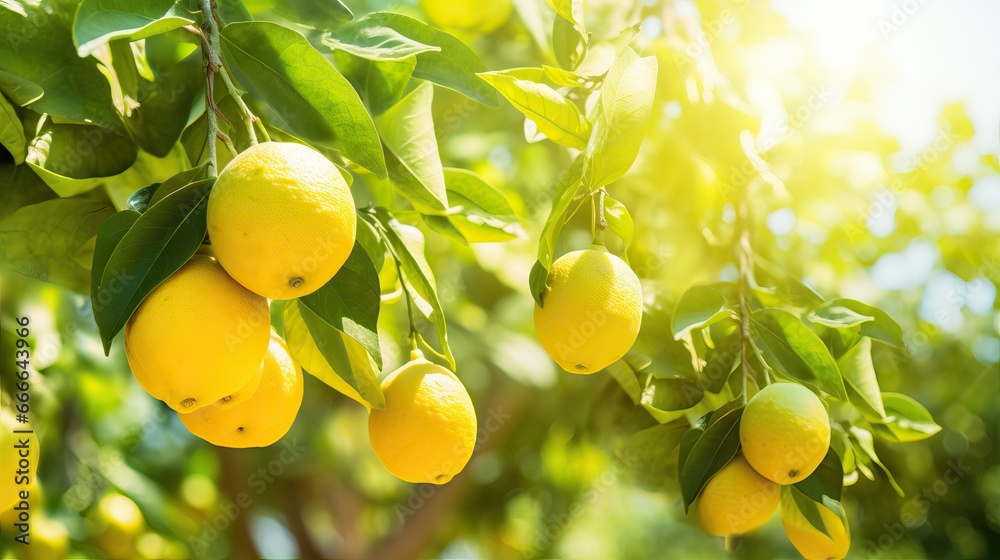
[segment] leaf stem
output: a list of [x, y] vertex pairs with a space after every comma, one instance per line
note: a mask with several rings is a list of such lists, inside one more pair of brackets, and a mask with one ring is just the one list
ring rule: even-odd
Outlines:
[[374, 224], [384, 246], [393, 260], [394, 264], [406, 304], [409, 327], [409, 333], [408, 338], [411, 344], [411, 350], [419, 350], [419, 340], [420, 336], [415, 324], [412, 306], [412, 296], [403, 279], [403, 275], [401, 262], [395, 251], [386, 237], [386, 233], [382, 225], [376, 221]]
[[605, 245], [605, 231], [607, 227], [607, 221], [605, 215], [605, 202], [606, 190], [602, 187], [594, 192], [592, 198], [592, 222], [593, 244], [603, 246]]
[[[214, 77], [222, 65], [218, 55], [219, 45], [219, 33], [212, 14], [212, 0], [200, 0], [201, 9], [204, 22], [202, 26], [202, 56], [206, 74], [206, 115], [208, 128], [207, 132], [206, 145], [208, 156], [207, 170], [210, 176], [218, 176], [216, 136], [219, 131], [216, 112], [218, 111], [214, 99]], [[207, 40], [204, 39], [207, 32]]]

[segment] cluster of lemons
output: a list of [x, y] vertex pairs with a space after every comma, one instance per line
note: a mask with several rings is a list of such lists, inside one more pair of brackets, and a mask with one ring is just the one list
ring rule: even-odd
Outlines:
[[[192, 433], [218, 446], [259, 447], [273, 444], [290, 429], [303, 399], [303, 374], [281, 337], [270, 326], [269, 300], [285, 300], [308, 295], [326, 284], [341, 268], [354, 248], [357, 216], [351, 192], [339, 170], [320, 153], [302, 144], [267, 142], [249, 148], [233, 159], [221, 172], [209, 196], [206, 222], [213, 255], [198, 254], [147, 295], [125, 327], [125, 348], [132, 373], [146, 391], [178, 412], [181, 420]], [[382, 385], [387, 407], [370, 413], [369, 435], [377, 456], [391, 473], [409, 482], [445, 483], [464, 468], [472, 454], [476, 433], [476, 414], [466, 389], [452, 372], [425, 359], [419, 351], [413, 351], [410, 362], [386, 377]]]
[[809, 477], [823, 461], [829, 449], [831, 432], [829, 416], [822, 402], [813, 392], [801, 385], [793, 383], [778, 383], [769, 385], [756, 394], [744, 408], [739, 429], [741, 452], [708, 481], [697, 501], [697, 519], [701, 528], [710, 535], [730, 537], [746, 533], [764, 524], [780, 506], [782, 523], [789, 540], [807, 560], [826, 560], [843, 558], [849, 550], [850, 540], [848, 528], [838, 515], [826, 507], [817, 503], [819, 516], [826, 528], [825, 532], [816, 529], [799, 508], [790, 494], [781, 496], [780, 485], [792, 485]]

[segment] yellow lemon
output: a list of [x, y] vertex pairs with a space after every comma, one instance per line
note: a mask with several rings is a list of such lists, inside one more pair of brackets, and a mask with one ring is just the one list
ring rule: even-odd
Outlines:
[[548, 354], [565, 370], [572, 373], [588, 374], [600, 371], [625, 355], [636, 340], [640, 327], [642, 315], [642, 293], [638, 278], [625, 262], [602, 247], [594, 245], [589, 249], [568, 253], [553, 263], [542, 299], [543, 307], [535, 306], [534, 315], [535, 330], [539, 341]]
[[459, 379], [449, 370], [425, 359], [419, 350], [413, 350], [409, 362], [386, 377], [381, 385], [386, 403], [385, 410], [372, 409], [369, 418], [369, 436], [376, 454], [383, 466], [398, 478], [411, 483], [445, 484], [463, 469], [470, 459], [475, 446], [477, 427], [476, 414], [470, 397]]
[[24, 548], [26, 560], [61, 560], [67, 556], [70, 546], [68, 531], [62, 523], [36, 513], [32, 515], [31, 522], [30, 545]]
[[232, 394], [248, 383], [258, 373], [268, 345], [270, 318], [267, 300], [249, 291], [230, 278], [214, 258], [197, 255], [145, 298], [125, 327], [126, 354], [134, 375], [145, 390], [177, 411], [192, 412]]
[[819, 465], [826, 455], [830, 444], [831, 431], [829, 416], [820, 399], [806, 387], [795, 383], [777, 383], [765, 387], [750, 400], [743, 413], [740, 423], [740, 439], [744, 456], [757, 472], [776, 483], [786, 485], [798, 482], [809, 476]]
[[697, 518], [699, 526], [707, 533], [716, 536], [736, 536], [750, 531], [762, 525], [771, 517], [778, 506], [780, 487], [756, 473], [742, 456], [737, 456], [713, 476], [705, 486], [697, 501]]
[[207, 212], [208, 233], [218, 261], [236, 281], [256, 293], [271, 299], [282, 300], [297, 298], [316, 291], [335, 275], [350, 255], [355, 242], [356, 226], [356, 210], [350, 190], [339, 170], [321, 154], [310, 147], [294, 143], [266, 142], [243, 151], [223, 169], [210, 194]]
[[798, 507], [789, 493], [781, 499], [781, 520], [787, 536], [793, 545], [806, 560], [840, 560], [846, 556], [850, 547], [850, 537], [848, 528], [837, 514], [822, 505], [816, 505], [829, 536], [814, 528]]
[[263, 374], [259, 386], [249, 399], [231, 407], [221, 408], [215, 406], [203, 408], [190, 414], [181, 414], [180, 419], [193, 434], [215, 445], [235, 448], [264, 447], [273, 444], [286, 434], [294, 422], [303, 398], [303, 377], [301, 368], [290, 356], [284, 341], [272, 330], [270, 344], [264, 361]]
[[241, 403], [249, 399], [259, 386], [263, 375], [263, 362], [256, 374], [242, 387], [235, 392], [213, 403], [213, 406], [223, 409], [231, 407]]
[[487, 1], [469, 0], [420, 0], [420, 6], [434, 25], [447, 29], [453, 29], [483, 34], [487, 34], [501, 27], [510, 17], [513, 10], [512, 0], [491, 0]]
[[134, 557], [135, 545], [135, 538], [145, 529], [145, 522], [141, 512], [135, 502], [121, 494], [110, 492], [102, 497], [88, 515], [94, 541], [110, 558], [125, 559]]
[[21, 492], [27, 492], [30, 500], [35, 488], [34, 484], [40, 451], [37, 437], [34, 432], [28, 433], [18, 433], [14, 431], [27, 431], [33, 428], [28, 424], [18, 423], [15, 416], [6, 410], [0, 410], [0, 445], [3, 451], [0, 455], [0, 471], [3, 475], [0, 481], [0, 511], [6, 510], [22, 502]]

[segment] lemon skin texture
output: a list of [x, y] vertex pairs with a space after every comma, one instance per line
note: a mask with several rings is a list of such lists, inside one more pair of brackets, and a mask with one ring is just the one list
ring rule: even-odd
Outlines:
[[848, 529], [837, 514], [825, 507], [818, 506], [820, 516], [830, 536], [814, 528], [797, 507], [787, 499], [783, 499], [781, 507], [781, 521], [789, 540], [802, 556], [807, 560], [840, 560], [846, 556], [850, 547], [850, 538]]
[[513, 10], [513, 4], [511, 0], [420, 0], [420, 5], [422, 9], [434, 25], [443, 28], [483, 34], [490, 33], [501, 27], [510, 17]]
[[806, 387], [795, 383], [777, 383], [765, 387], [750, 400], [743, 413], [740, 423], [740, 437], [743, 453], [747, 460], [760, 474], [777, 483], [784, 485], [793, 484], [806, 478], [818, 467], [826, 455], [830, 444], [831, 431], [829, 416], [820, 399]]
[[547, 288], [542, 297], [543, 307], [534, 306], [534, 322], [537, 338], [548, 354], [568, 373], [591, 374], [601, 370], [624, 356], [633, 345], [639, 332], [642, 316], [642, 293], [638, 278], [625, 262], [602, 247], [595, 246], [589, 249], [569, 253], [554, 261], [548, 278]]
[[284, 342], [273, 330], [264, 362], [263, 373], [259, 386], [249, 399], [231, 407], [221, 408], [214, 406], [203, 408], [190, 414], [180, 414], [180, 419], [193, 434], [215, 445], [234, 448], [265, 447], [273, 444], [288, 432], [295, 420], [303, 399], [303, 375], [300, 366], [292, 359]]
[[214, 258], [197, 255], [146, 297], [126, 325], [125, 332], [126, 355], [135, 378], [146, 391], [178, 412], [192, 412], [236, 392], [257, 374], [267, 349], [270, 329], [270, 316], [266, 299], [249, 291], [230, 278]]
[[765, 523], [773, 514], [778, 507], [780, 496], [780, 487], [757, 473], [742, 456], [737, 456], [711, 478], [702, 491], [697, 502], [697, 521], [702, 530], [713, 536], [735, 536], [754, 530]]
[[[34, 497], [36, 487], [34, 483], [40, 455], [39, 443], [35, 433], [19, 434], [13, 430], [32, 430], [30, 424], [21, 424], [17, 422], [15, 416], [4, 409], [0, 413], [0, 450], [0, 472], [3, 476], [0, 482], [0, 511], [7, 510], [20, 502], [20, 491], [27, 491], [29, 495], [29, 505]], [[16, 448], [24, 439], [27, 443], [27, 457], [20, 457], [22, 449]], [[20, 484], [19, 476], [27, 476], [28, 484]], [[27, 463], [23, 475], [18, 473], [25, 461]]]
[[226, 271], [237, 281], [250, 290], [269, 299], [284, 300], [300, 297], [316, 291], [333, 277], [348, 258], [354, 245], [356, 230], [356, 210], [350, 190], [339, 170], [320, 153], [309, 147], [293, 143], [267, 142], [251, 147], [238, 155], [224, 168], [210, 193], [207, 212], [207, 231], [217, 258]]
[[413, 483], [445, 484], [463, 469], [472, 456], [476, 441], [477, 421], [473, 404], [465, 388], [455, 374], [443, 367], [425, 359], [419, 350], [411, 352], [411, 361], [389, 375], [381, 384], [385, 400], [385, 410], [372, 409], [369, 418], [369, 436], [377, 457], [386, 469], [402, 480]]
[[243, 386], [235, 392], [217, 401], [211, 405], [223, 409], [231, 407], [241, 403], [249, 399], [260, 385], [260, 382], [263, 377], [263, 360], [261, 366], [253, 377]]

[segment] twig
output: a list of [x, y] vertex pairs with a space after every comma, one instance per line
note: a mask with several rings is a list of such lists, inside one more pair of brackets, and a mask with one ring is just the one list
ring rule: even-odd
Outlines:
[[[204, 21], [202, 25], [203, 42], [202, 49], [203, 60], [206, 73], [206, 102], [208, 109], [206, 113], [208, 128], [206, 142], [208, 154], [208, 161], [207, 170], [210, 175], [216, 176], [218, 172], [216, 142], [216, 136], [219, 130], [216, 116], [218, 111], [214, 101], [214, 76], [222, 65], [218, 55], [219, 47], [219, 38], [218, 29], [212, 16], [212, 0], [201, 0], [201, 9]], [[207, 45], [203, 37], [208, 32]]]

